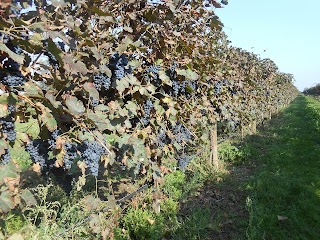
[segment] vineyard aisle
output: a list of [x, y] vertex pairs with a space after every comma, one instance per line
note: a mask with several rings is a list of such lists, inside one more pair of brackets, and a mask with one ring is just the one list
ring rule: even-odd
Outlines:
[[[316, 126], [317, 122], [314, 118], [311, 111], [307, 106], [312, 100], [299, 95], [288, 108], [283, 111], [256, 134], [245, 139], [243, 149], [248, 153], [244, 160], [230, 167], [230, 174], [226, 175], [221, 183], [213, 183], [208, 185], [200, 191], [200, 196], [196, 199], [190, 199], [183, 209], [194, 208], [197, 202], [211, 211], [211, 229], [207, 233], [211, 239], [320, 239], [320, 133]], [[320, 116], [320, 102], [318, 102], [318, 112]]]
[[[257, 151], [252, 157], [251, 161], [258, 160], [259, 165], [252, 181], [247, 185], [250, 197], [248, 202], [250, 211], [250, 221], [248, 230], [248, 234], [251, 239], [320, 239], [320, 133], [317, 129], [317, 122], [308, 106], [308, 101], [315, 101], [301, 96], [299, 96], [279, 117], [275, 118], [267, 128], [258, 135], [252, 139], [251, 144]], [[318, 112], [320, 115], [320, 102]]]

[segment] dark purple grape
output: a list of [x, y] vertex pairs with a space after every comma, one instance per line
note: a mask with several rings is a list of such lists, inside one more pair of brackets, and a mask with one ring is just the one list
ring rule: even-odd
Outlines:
[[179, 169], [183, 171], [184, 170], [185, 170], [187, 166], [192, 159], [194, 157], [190, 156], [186, 155], [187, 154], [183, 154], [179, 156], [178, 155], [177, 161], [178, 159], [178, 165]]
[[192, 136], [190, 131], [184, 126], [180, 123], [178, 123], [173, 127], [173, 131], [172, 131], [174, 135], [175, 136], [174, 141], [182, 145], [184, 145], [192, 139]]
[[26, 150], [30, 155], [30, 156], [34, 163], [39, 163], [39, 164], [42, 170], [45, 166], [46, 168], [46, 163], [48, 159], [48, 147], [45, 141], [44, 141], [40, 139], [37, 139], [32, 141], [26, 145]]
[[11, 87], [18, 86], [22, 86], [26, 81], [25, 77], [21, 75], [8, 75], [6, 76], [1, 79], [0, 78], [0, 82], [7, 86]]
[[153, 108], [153, 104], [151, 100], [147, 100], [143, 106], [144, 114], [142, 118], [141, 119], [142, 124], [144, 125], [148, 125], [150, 121], [150, 115]]
[[88, 141], [84, 141], [80, 147], [81, 156], [84, 160], [88, 167], [89, 171], [91, 175], [96, 177], [98, 176], [99, 166], [99, 162], [101, 158], [101, 156], [106, 155], [105, 150], [101, 144], [95, 141], [90, 142]]
[[11, 158], [11, 157], [10, 153], [8, 149], [5, 149], [5, 153], [1, 155], [0, 160], [1, 158], [1, 162], [0, 164], [4, 164], [2, 165], [8, 164]]
[[69, 142], [67, 142], [64, 146], [64, 152], [65, 150], [64, 159], [64, 163], [65, 169], [69, 169], [71, 168], [73, 163], [76, 158], [79, 158], [79, 155], [77, 149], [77, 145]]
[[164, 129], [161, 129], [158, 134], [156, 138], [156, 142], [159, 148], [163, 148], [166, 145], [167, 141], [167, 137], [166, 133]]
[[50, 148], [53, 149], [57, 148], [56, 147], [56, 141], [59, 135], [60, 135], [60, 131], [58, 129], [54, 130], [51, 134], [51, 136], [49, 140], [48, 138], [48, 143]]
[[6, 135], [6, 139], [10, 141], [10, 142], [14, 142], [16, 138], [16, 133], [14, 123], [14, 119], [10, 117], [5, 117], [7, 118], [1, 118], [0, 120], [1, 128], [1, 132]]
[[111, 79], [105, 74], [100, 73], [95, 75], [94, 74], [93, 81], [95, 86], [98, 91], [100, 91], [104, 89], [105, 90], [109, 90], [109, 89], [111, 85]]

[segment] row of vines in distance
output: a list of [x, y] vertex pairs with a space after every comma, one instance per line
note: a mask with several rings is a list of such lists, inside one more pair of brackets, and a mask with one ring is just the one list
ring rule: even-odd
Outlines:
[[[241, 125], [246, 125], [253, 121], [260, 122], [282, 106], [287, 104], [299, 93], [292, 83], [292, 75], [279, 72], [274, 62], [238, 48], [232, 47], [222, 29], [223, 25], [214, 13], [214, 9], [223, 7], [218, 1], [141, 1], [137, 0], [119, 1], [80, 0], [66, 1], [46, 1], [34, 0], [32, 6], [23, 1], [13, 1], [1, 10], [0, 29], [0, 67], [0, 124], [1, 128], [0, 153], [3, 166], [13, 166], [17, 154], [25, 151], [31, 158], [34, 169], [43, 172], [51, 172], [59, 168], [66, 174], [85, 180], [89, 174], [100, 179], [116, 166], [126, 169], [136, 177], [151, 174], [155, 180], [163, 175], [162, 159], [170, 159], [174, 166], [184, 168], [190, 158], [190, 151], [208, 139], [208, 130], [213, 123], [218, 121], [220, 131], [233, 132]], [[12, 197], [8, 188], [6, 196]]]

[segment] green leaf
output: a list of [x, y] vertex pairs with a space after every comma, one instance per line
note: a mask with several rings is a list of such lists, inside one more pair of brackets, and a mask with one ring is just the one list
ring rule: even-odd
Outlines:
[[82, 101], [78, 100], [76, 97], [72, 96], [68, 96], [66, 100], [66, 104], [69, 110], [73, 115], [77, 116], [81, 116], [85, 111], [86, 110]]
[[98, 128], [101, 131], [105, 131], [103, 130], [109, 129], [110, 123], [107, 117], [106, 113], [98, 111], [93, 112], [91, 109], [89, 112], [88, 110], [87, 116]]
[[8, 98], [9, 94], [7, 93], [2, 93], [0, 96], [0, 104], [8, 104]]
[[120, 95], [129, 87], [129, 82], [127, 77], [125, 77], [119, 80], [116, 80], [116, 88], [118, 91]]
[[125, 77], [130, 84], [133, 85], [140, 85], [140, 83], [136, 77], [134, 75], [130, 74], [128, 75], [125, 76]]
[[129, 109], [129, 116], [136, 116], [137, 114], [138, 107], [134, 102], [130, 101], [128, 101], [125, 106], [128, 111]]
[[129, 113], [127, 109], [125, 108], [121, 108], [118, 110], [118, 114], [119, 116], [128, 117]]
[[5, 177], [13, 178], [17, 178], [19, 175], [18, 173], [21, 171], [20, 168], [13, 163], [11, 162], [9, 162], [9, 163], [5, 165], [1, 165], [0, 168], [0, 184], [2, 184], [4, 180]]
[[86, 75], [88, 72], [88, 70], [85, 64], [86, 63], [81, 62], [83, 61], [78, 61], [72, 66], [73, 68], [71, 69], [73, 69], [72, 73], [76, 74], [81, 73], [84, 75]]
[[0, 212], [4, 213], [8, 213], [9, 211], [15, 207], [15, 204], [12, 197], [11, 196], [11, 195], [9, 191], [3, 191], [0, 196], [0, 210], [1, 210]]
[[117, 204], [117, 202], [114, 195], [110, 195], [109, 197], [108, 195], [108, 200], [106, 206], [107, 204], [106, 208], [111, 209], [115, 209], [117, 205], [116, 202]]
[[39, 124], [37, 120], [29, 117], [28, 122], [23, 123], [15, 122], [15, 127], [17, 132], [29, 134], [28, 135], [35, 139], [36, 138], [38, 137], [40, 133], [40, 129]]
[[11, 51], [4, 43], [0, 43], [0, 51], [6, 52], [9, 56], [11, 58], [15, 61], [20, 64], [23, 64], [24, 62], [24, 56], [19, 55]]
[[95, 87], [93, 83], [89, 82], [86, 82], [83, 86], [83, 87], [85, 90], [86, 91], [90, 94], [89, 95], [92, 99], [99, 100], [99, 93]]
[[132, 39], [128, 36], [126, 36], [121, 43], [120, 45], [119, 43], [119, 45], [116, 50], [117, 50], [118, 53], [121, 54], [126, 51], [129, 45], [133, 43]]
[[59, 62], [63, 67], [63, 62], [60, 55], [62, 52], [56, 45], [51, 38], [49, 38], [47, 39], [48, 43], [48, 51], [52, 54], [53, 54], [55, 58], [59, 61]]
[[58, 100], [57, 102], [53, 93], [48, 91], [45, 95], [45, 96], [50, 102], [53, 106], [54, 108], [58, 108], [62, 105], [61, 104]]
[[0, 104], [0, 118], [7, 116], [9, 114], [7, 108], [8, 110], [8, 105], [6, 104]]
[[21, 198], [26, 202], [27, 206], [29, 206], [36, 205], [37, 203], [37, 202], [34, 196], [28, 189], [24, 189], [21, 193]]
[[164, 83], [167, 85], [172, 86], [172, 83], [169, 76], [164, 72], [166, 71], [159, 71], [159, 77], [162, 81]]
[[44, 124], [45, 124], [49, 131], [53, 132], [53, 131], [57, 129], [57, 122], [56, 120], [50, 112], [45, 112], [41, 115], [41, 119]]
[[4, 154], [5, 153], [5, 149], [8, 149], [8, 144], [3, 140], [5, 139], [0, 139], [0, 155]]
[[24, 240], [24, 237], [19, 233], [14, 233], [14, 234], [10, 236], [7, 240]]
[[51, 0], [52, 4], [55, 8], [60, 7], [64, 7], [66, 4], [64, 0]]
[[194, 81], [198, 79], [199, 77], [199, 75], [195, 72], [189, 69], [185, 70], [184, 69], [180, 70], [182, 69], [178, 69], [176, 70], [178, 75], [180, 75], [185, 76], [187, 80], [192, 80]]
[[93, 197], [95, 196], [89, 195], [84, 198], [84, 204], [88, 209], [89, 211], [93, 210], [97, 210], [99, 207], [101, 203], [101, 200], [98, 198]]
[[32, 82], [30, 81], [26, 83], [25, 83], [23, 87], [25, 92], [26, 97], [27, 96], [42, 97], [43, 94], [41, 89]]
[[106, 13], [100, 9], [96, 7], [92, 7], [88, 10], [90, 10], [100, 16], [109, 16], [111, 15]]

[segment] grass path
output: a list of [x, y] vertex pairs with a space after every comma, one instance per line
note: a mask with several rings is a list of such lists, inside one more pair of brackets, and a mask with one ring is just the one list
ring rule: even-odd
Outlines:
[[[248, 239], [320, 239], [320, 133], [317, 129], [316, 122], [308, 106], [316, 101], [299, 96], [292, 104], [277, 117], [270, 122], [269, 126], [257, 135], [250, 138], [247, 143], [250, 148], [255, 150], [251, 157], [251, 163], [259, 163], [252, 178], [245, 186], [249, 194], [248, 203], [250, 215], [247, 233]], [[319, 104], [319, 115], [320, 113], [320, 102]]]
[[200, 189], [197, 196], [189, 198], [187, 202], [183, 204], [180, 213], [185, 220], [185, 226], [175, 239], [250, 239], [254, 240], [263, 239], [290, 240], [297, 239], [320, 240], [320, 132], [317, 128], [317, 122], [314, 115], [308, 106], [312, 105], [319, 108], [319, 126], [320, 120], [320, 102], [305, 97], [300, 95], [290, 106], [269, 122], [254, 135], [247, 138], [241, 142], [241, 149], [248, 154], [239, 162], [235, 162], [229, 166], [229, 173], [222, 177], [222, 180], [213, 179]]

